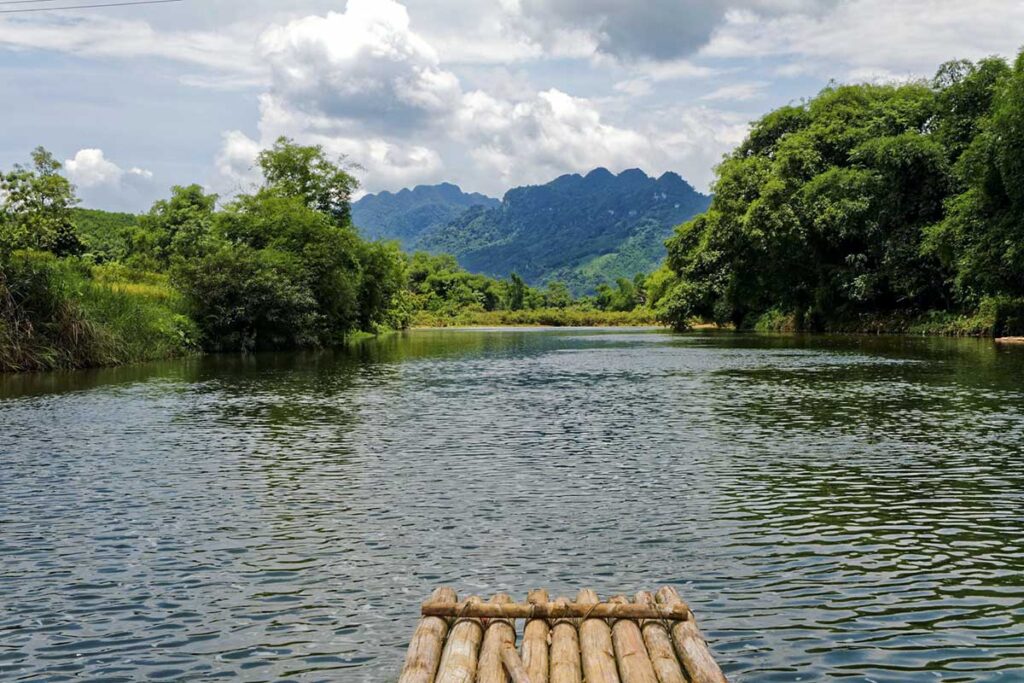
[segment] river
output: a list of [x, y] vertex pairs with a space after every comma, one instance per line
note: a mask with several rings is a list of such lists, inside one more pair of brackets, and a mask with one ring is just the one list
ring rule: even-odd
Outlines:
[[505, 590], [522, 599], [533, 586], [568, 595], [587, 585], [604, 596], [673, 584], [690, 603], [723, 668], [733, 681], [1024, 681], [1024, 349], [998, 349], [991, 341], [907, 338], [766, 336], [714, 333], [574, 329], [414, 331], [323, 353], [211, 357], [117, 369], [0, 377], [0, 680], [395, 680], [421, 603], [436, 585], [451, 584], [463, 595]]

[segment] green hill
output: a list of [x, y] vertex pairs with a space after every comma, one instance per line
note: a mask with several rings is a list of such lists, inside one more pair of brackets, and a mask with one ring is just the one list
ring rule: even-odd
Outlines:
[[477, 193], [465, 193], [457, 186], [446, 182], [438, 185], [428, 186], [421, 185], [411, 189], [404, 189], [396, 193], [384, 192], [364, 196], [352, 204], [352, 221], [367, 239], [397, 239], [405, 250], [415, 249], [423, 233], [448, 223], [458, 217], [469, 208], [474, 206], [493, 207], [499, 204], [499, 200]]
[[530, 284], [540, 284], [553, 280], [563, 280], [577, 293], [591, 292], [600, 283], [653, 270], [665, 256], [664, 240], [673, 234], [673, 227], [706, 210], [711, 198], [699, 193], [676, 173], [667, 173], [656, 179], [635, 168], [616, 175], [601, 167], [585, 175], [564, 175], [544, 185], [515, 188], [507, 192], [501, 204], [492, 208], [472, 207], [451, 222], [424, 230], [415, 246], [434, 252], [454, 253], [461, 265], [471, 271], [503, 278], [516, 271]]
[[87, 252], [93, 254], [98, 261], [122, 260], [128, 253], [128, 235], [138, 222], [138, 216], [130, 213], [119, 213], [93, 209], [75, 208], [72, 213], [79, 237], [85, 245]]

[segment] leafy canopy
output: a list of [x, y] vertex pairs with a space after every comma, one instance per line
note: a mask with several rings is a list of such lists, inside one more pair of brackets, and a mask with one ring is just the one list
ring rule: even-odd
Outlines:
[[745, 141], [719, 165], [710, 210], [677, 228], [668, 242], [667, 270], [659, 274], [654, 287], [654, 305], [662, 319], [682, 328], [694, 317], [747, 326], [766, 313], [792, 315], [798, 327], [821, 329], [833, 322], [878, 312], [909, 312], [977, 306], [984, 297], [1024, 294], [1024, 90], [1024, 54], [1012, 69], [1000, 59], [946, 63], [931, 82], [885, 85], [830, 86], [805, 104], [782, 107], [756, 122]]
[[53, 252], [59, 256], [81, 253], [83, 246], [77, 235], [73, 219], [73, 208], [78, 202], [72, 184], [59, 173], [62, 166], [46, 149], [39, 147], [32, 152], [32, 166], [15, 165], [11, 171], [0, 174], [0, 256], [10, 255], [14, 250], [31, 249]]
[[337, 225], [348, 225], [351, 221], [351, 196], [358, 187], [358, 181], [341, 167], [342, 159], [334, 161], [328, 158], [322, 146], [299, 146], [286, 137], [279, 137], [272, 148], [259, 153], [258, 162], [264, 176], [267, 190], [279, 196], [301, 198], [308, 207], [331, 217]]

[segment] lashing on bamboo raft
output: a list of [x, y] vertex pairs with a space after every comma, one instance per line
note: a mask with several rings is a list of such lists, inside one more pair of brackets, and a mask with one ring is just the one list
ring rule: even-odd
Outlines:
[[[665, 586], [654, 593], [639, 591], [632, 602], [620, 594], [603, 603], [592, 589], [580, 590], [574, 603], [563, 597], [551, 600], [545, 590], [532, 590], [524, 603], [517, 603], [502, 592], [485, 602], [475, 595], [460, 602], [453, 588], [438, 588], [421, 608], [422, 616], [410, 644], [398, 683], [592, 683], [728, 683], [703, 638], [691, 610], [672, 587]], [[517, 651], [516, 620], [523, 620], [522, 643]]]

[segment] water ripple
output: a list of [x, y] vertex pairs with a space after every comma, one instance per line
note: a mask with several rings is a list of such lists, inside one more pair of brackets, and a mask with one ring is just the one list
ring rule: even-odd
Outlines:
[[441, 582], [467, 593], [545, 587], [568, 594], [584, 584], [606, 595], [672, 583], [690, 600], [727, 673], [736, 681], [967, 681], [1024, 679], [1024, 356], [974, 341], [693, 335], [568, 330], [417, 332], [370, 342], [347, 352], [205, 359], [97, 372], [0, 380], [0, 678], [14, 680], [385, 680], [395, 677], [422, 598]]

